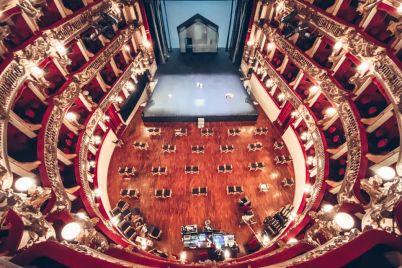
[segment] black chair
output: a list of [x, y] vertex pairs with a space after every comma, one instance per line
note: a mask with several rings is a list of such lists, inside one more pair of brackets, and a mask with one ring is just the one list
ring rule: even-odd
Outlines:
[[120, 215], [121, 213], [121, 209], [117, 207], [112, 210], [110, 212], [113, 217], [116, 217]]
[[122, 210], [127, 206], [129, 206], [129, 205], [126, 201], [122, 200], [119, 200], [116, 205], [116, 207], [117, 207]]
[[208, 189], [207, 191], [207, 187], [200, 187], [199, 190], [199, 194], [203, 195], [207, 195]]
[[163, 190], [156, 190], [155, 193], [155, 197], [158, 198], [162, 198], [163, 196]]
[[125, 236], [129, 239], [129, 240], [134, 241], [134, 240], [137, 235], [137, 234], [134, 228], [130, 226], [130, 227], [125, 230], [127, 231], [124, 231]]
[[123, 232], [124, 232], [130, 227], [131, 227], [130, 223], [124, 220], [118, 224], [119, 229]]
[[198, 195], [199, 193], [199, 188], [192, 188], [192, 194], [194, 195]]

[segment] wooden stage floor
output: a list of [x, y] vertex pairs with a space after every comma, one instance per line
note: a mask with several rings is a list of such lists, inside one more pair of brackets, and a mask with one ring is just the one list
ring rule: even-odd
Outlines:
[[[220, 122], [206, 123], [206, 127], [214, 128], [214, 136], [202, 137], [195, 123], [161, 123], [162, 135], [158, 137], [150, 137], [141, 119], [141, 108], [121, 138], [126, 144], [114, 151], [109, 168], [108, 179], [108, 190], [112, 208], [120, 198], [119, 193], [121, 188], [137, 188], [140, 192], [140, 199], [127, 200], [132, 207], [139, 207], [144, 214], [146, 222], [158, 226], [163, 232], [161, 240], [156, 242], [156, 247], [170, 254], [179, 255], [183, 248], [183, 244], [181, 240], [181, 225], [196, 224], [201, 228], [205, 220], [210, 219], [213, 227], [228, 233], [234, 233], [241, 250], [240, 256], [246, 254], [243, 245], [253, 233], [246, 225], [239, 226], [241, 215], [237, 203], [239, 198], [246, 195], [251, 201], [258, 223], [252, 226], [257, 233], [262, 231], [262, 220], [268, 215], [293, 201], [294, 187], [285, 189], [281, 185], [281, 178], [294, 176], [292, 164], [286, 165], [274, 165], [274, 159], [277, 152], [273, 150], [273, 144], [275, 140], [281, 140], [279, 135], [262, 110], [258, 106], [259, 116], [256, 125], [246, 125], [234, 122]], [[133, 166], [140, 172], [136, 177], [128, 181], [123, 181], [117, 172], [119, 166]], [[155, 199], [154, 190], [163, 188], [172, 189], [172, 199]], [[168, 167], [168, 176], [152, 176], [150, 167], [159, 165]], [[226, 190], [227, 185], [241, 185], [244, 189], [244, 195], [227, 195]], [[247, 169], [248, 162], [263, 162], [267, 165], [263, 171], [252, 172]], [[208, 196], [191, 196], [191, 188], [208, 186]], [[218, 164], [233, 164], [233, 172], [224, 174], [216, 172]], [[261, 141], [263, 147], [262, 151], [248, 153], [247, 144]], [[201, 173], [192, 175], [184, 173], [184, 165], [198, 165]], [[252, 133], [255, 127], [269, 127], [269, 133], [265, 136], [256, 136]], [[150, 146], [147, 151], [136, 150], [132, 145], [135, 141], [147, 142]], [[171, 154], [162, 153], [163, 144], [175, 144], [178, 152]], [[174, 137], [174, 128], [187, 127], [189, 136], [183, 137]], [[205, 145], [205, 154], [191, 154], [191, 145]], [[228, 136], [227, 129], [231, 127], [241, 127], [241, 135], [236, 137]], [[219, 145], [234, 145], [236, 150], [232, 153], [220, 153]], [[257, 186], [261, 183], [268, 183], [271, 191], [264, 193], [260, 193]], [[279, 153], [289, 155], [285, 147]]]

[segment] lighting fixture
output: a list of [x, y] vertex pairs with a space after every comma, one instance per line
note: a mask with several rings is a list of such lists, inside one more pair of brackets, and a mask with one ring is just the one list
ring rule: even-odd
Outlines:
[[344, 44], [343, 43], [342, 41], [337, 41], [334, 45], [334, 47], [333, 47], [335, 51], [338, 51], [342, 49]]
[[65, 118], [69, 121], [75, 121], [77, 119], [77, 115], [73, 112], [67, 112], [65, 116]]
[[391, 181], [396, 177], [396, 173], [394, 169], [391, 167], [387, 166], [383, 166], [378, 169], [376, 173], [383, 181]]
[[327, 213], [331, 212], [333, 209], [333, 205], [329, 204], [325, 204], [322, 206], [322, 210]]
[[252, 46], [254, 45], [254, 41], [255, 40], [251, 39], [247, 41], [247, 46], [251, 47]]
[[290, 238], [287, 242], [287, 244], [292, 245], [297, 243], [299, 241], [295, 238]]
[[130, 47], [127, 43], [125, 46], [124, 44], [124, 50], [128, 53], [130, 53]]
[[284, 93], [280, 93], [278, 96], [278, 100], [282, 102], [283, 101], [285, 100], [285, 96]]
[[306, 163], [309, 165], [313, 165], [314, 161], [315, 158], [312, 156], [308, 156], [307, 159]]
[[273, 42], [269, 42], [267, 45], [267, 51], [270, 51], [274, 49], [275, 48], [275, 44]]
[[276, 11], [276, 12], [280, 13], [285, 7], [285, 3], [284, 2], [280, 2], [277, 4]]
[[98, 145], [101, 143], [101, 139], [103, 139], [99, 136], [97, 135], [95, 136], [94, 137], [94, 142], [97, 146]]
[[336, 110], [334, 107], [329, 107], [325, 110], [325, 114], [327, 117], [331, 117], [335, 115], [337, 111]]
[[180, 261], [183, 262], [185, 262], [187, 257], [187, 253], [184, 251], [181, 252], [179, 258], [180, 256]]
[[225, 250], [224, 251], [224, 257], [225, 259], [229, 259], [231, 256], [231, 252], [227, 249]]
[[101, 190], [97, 188], [97, 189], [94, 190], [94, 193], [96, 197], [100, 197], [101, 195]]
[[54, 47], [54, 48], [59, 55], [63, 56], [67, 54], [67, 49], [61, 42], [57, 42]]
[[353, 217], [347, 213], [342, 212], [338, 212], [340, 213], [337, 213], [334, 219], [336, 224], [342, 229], [345, 230], [349, 230], [353, 227], [355, 223]]
[[312, 188], [311, 184], [306, 184], [304, 187], [304, 192], [306, 193], [310, 193]]
[[121, 96], [117, 96], [115, 100], [116, 100], [117, 103], [121, 104], [123, 102], [123, 98]]
[[31, 67], [30, 70], [31, 74], [36, 77], [39, 78], [43, 77], [44, 76], [44, 72], [43, 69], [42, 69], [39, 67], [35, 65]]
[[402, 3], [398, 6], [397, 11], [400, 15], [401, 13], [402, 15]]
[[317, 92], [319, 91], [319, 87], [315, 85], [314, 85], [310, 87], [309, 90], [310, 94], [313, 95]]
[[269, 88], [273, 87], [275, 84], [273, 80], [269, 78], [269, 79], [266, 80], [266, 86]]
[[366, 62], [362, 62], [357, 68], [358, 73], [363, 74], [367, 72], [365, 71], [368, 71], [370, 67], [370, 64]]
[[298, 111], [295, 110], [291, 112], [291, 117], [294, 118], [298, 116], [299, 115]]
[[151, 47], [151, 43], [146, 39], [144, 37], [143, 44], [146, 49], [149, 49]]
[[135, 86], [133, 82], [129, 81], [128, 81], [126, 85], [127, 90], [131, 92], [135, 89]]
[[308, 137], [308, 135], [309, 135], [307, 131], [305, 131], [301, 133], [300, 136], [301, 140], [303, 141], [307, 141]]
[[264, 246], [268, 245], [268, 244], [270, 241], [270, 239], [268, 235], [267, 234], [263, 234], [265, 235], [262, 235], [262, 243]]
[[112, 217], [110, 221], [113, 225], [117, 225], [119, 223], [119, 219], [116, 215], [115, 217]]
[[88, 217], [84, 212], [80, 212], [76, 213], [77, 217], [84, 220], [85, 219], [89, 218]]
[[67, 224], [62, 228], [61, 235], [63, 239], [69, 241], [73, 240], [78, 237], [81, 232], [82, 229], [80, 224], [76, 222], [72, 222]]
[[19, 192], [25, 192], [27, 191], [36, 184], [34, 179], [30, 177], [19, 177], [21, 178], [17, 179], [14, 185], [16, 190]]

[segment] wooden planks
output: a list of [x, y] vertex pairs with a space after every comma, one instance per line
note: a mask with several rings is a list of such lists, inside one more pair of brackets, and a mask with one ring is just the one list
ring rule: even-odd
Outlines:
[[[119, 193], [121, 188], [137, 188], [140, 192], [140, 198], [136, 200], [127, 200], [131, 206], [141, 208], [148, 223], [157, 225], [164, 232], [161, 241], [156, 242], [157, 247], [164, 251], [178, 255], [183, 249], [180, 230], [182, 225], [196, 224], [201, 228], [206, 219], [210, 219], [213, 227], [236, 235], [236, 239], [241, 248], [241, 255], [245, 254], [242, 246], [252, 233], [245, 225], [239, 226], [241, 213], [238, 209], [237, 202], [244, 195], [228, 196], [226, 192], [226, 185], [236, 185], [243, 186], [245, 194], [251, 200], [258, 224], [252, 226], [256, 232], [261, 231], [262, 221], [267, 215], [292, 202], [294, 191], [293, 187], [285, 189], [281, 186], [281, 178], [294, 176], [291, 164], [275, 166], [274, 161], [275, 153], [273, 149], [273, 144], [276, 140], [281, 141], [280, 137], [269, 120], [260, 108], [260, 115], [255, 126], [246, 125], [240, 122], [222, 122], [206, 123], [206, 127], [214, 129], [214, 136], [203, 137], [195, 123], [163, 123], [156, 125], [163, 130], [160, 136], [150, 136], [140, 117], [142, 110], [138, 111], [130, 125], [122, 137], [125, 145], [120, 148], [116, 148], [111, 160], [108, 176], [108, 186], [110, 202], [113, 207], [120, 197]], [[117, 173], [118, 166], [135, 166], [138, 172], [137, 177], [124, 182]], [[154, 198], [154, 190], [163, 188], [172, 189], [173, 193], [172, 198], [162, 200]], [[151, 167], [160, 165], [168, 168], [168, 176], [152, 176]], [[249, 162], [264, 162], [266, 166], [263, 171], [250, 172], [247, 166]], [[190, 194], [193, 187], [208, 187], [208, 195], [195, 197]], [[132, 145], [135, 140], [140, 140], [149, 144], [148, 151], [135, 150]], [[184, 174], [184, 165], [198, 165], [200, 169], [200, 174]], [[224, 163], [233, 165], [233, 173], [218, 173], [216, 167]], [[262, 151], [248, 152], [247, 144], [260, 142], [264, 145]], [[161, 147], [165, 144], [176, 145], [177, 151], [172, 154], [164, 154]], [[268, 136], [254, 136], [255, 127], [269, 127]], [[227, 154], [220, 152], [219, 147], [226, 144], [234, 145], [235, 149], [233, 153]], [[205, 145], [205, 154], [191, 154], [192, 145]], [[175, 137], [174, 128], [186, 127], [189, 135], [181, 137]], [[228, 136], [227, 130], [233, 127], [241, 127], [241, 136]], [[258, 187], [260, 183], [268, 183], [270, 190], [266, 193], [260, 193]], [[289, 154], [284, 147], [280, 154]]]

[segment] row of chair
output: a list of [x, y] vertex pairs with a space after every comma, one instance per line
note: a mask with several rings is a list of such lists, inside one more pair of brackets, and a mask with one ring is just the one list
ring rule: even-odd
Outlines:
[[258, 151], [262, 150], [262, 147], [263, 149], [262, 143], [258, 142], [256, 143], [252, 143], [247, 145], [247, 146], [248, 151]]
[[118, 172], [120, 176], [124, 176], [131, 177], [136, 175], [137, 174], [137, 170], [133, 167], [125, 166], [127, 167], [120, 167], [118, 168]]
[[191, 189], [193, 190], [191, 191], [192, 195], [207, 195], [208, 193], [208, 188], [206, 187], [196, 187]]
[[230, 164], [222, 164], [224, 165], [219, 165], [217, 168], [218, 173], [232, 173], [233, 169], [233, 166]]
[[171, 198], [172, 196], [172, 190], [170, 189], [159, 189], [155, 190], [155, 197], [158, 198]]
[[263, 170], [265, 167], [265, 163], [261, 162], [251, 162], [253, 163], [249, 163], [248, 166], [250, 171], [254, 171]]
[[240, 194], [244, 192], [243, 187], [241, 186], [227, 186], [227, 194], [230, 195]]
[[277, 155], [274, 160], [275, 160], [275, 164], [287, 164], [291, 162], [292, 160], [291, 156], [281, 155]]
[[133, 198], [137, 198], [139, 197], [139, 193], [138, 189], [121, 189], [120, 194], [123, 197]]
[[167, 167], [157, 166], [159, 167], [152, 167], [151, 170], [152, 175], [167, 175], [168, 170]]

